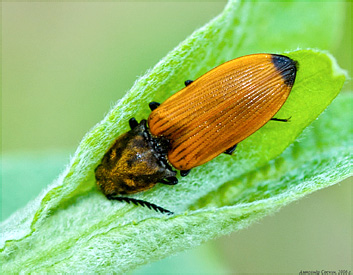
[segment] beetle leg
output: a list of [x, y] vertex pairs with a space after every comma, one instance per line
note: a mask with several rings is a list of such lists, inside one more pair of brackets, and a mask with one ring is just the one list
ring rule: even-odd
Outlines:
[[135, 118], [131, 118], [129, 121], [129, 125], [132, 131], [136, 126], [137, 128], [138, 124], [138, 123], [136, 119]]
[[165, 179], [163, 179], [159, 181], [160, 183], [170, 185], [174, 185], [178, 183], [178, 179], [175, 177], [168, 177]]
[[291, 117], [287, 118], [289, 119], [285, 119], [271, 118], [270, 120], [283, 122], [287, 122], [290, 121]]
[[150, 102], [149, 105], [149, 109], [150, 107], [151, 111], [155, 110], [160, 104], [161, 103], [155, 102]]
[[187, 170], [180, 170], [180, 175], [183, 177], [187, 176], [189, 173], [191, 169]]
[[237, 146], [237, 144], [235, 144], [235, 145], [227, 149], [224, 153], [229, 155], [233, 155], [232, 154], [235, 150]]
[[187, 80], [184, 82], [185, 86], [186, 86], [190, 85], [193, 81], [194, 80]]

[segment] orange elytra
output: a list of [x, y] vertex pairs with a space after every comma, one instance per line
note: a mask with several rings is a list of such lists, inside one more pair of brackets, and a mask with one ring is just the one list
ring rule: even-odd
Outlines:
[[118, 196], [120, 194], [131, 194], [149, 189], [159, 182], [170, 185], [177, 184], [176, 172], [173, 168], [180, 170], [181, 176], [186, 176], [190, 170], [211, 160], [222, 153], [232, 154], [237, 144], [255, 132], [271, 120], [284, 121], [288, 120], [273, 118], [285, 102], [289, 95], [295, 80], [297, 69], [297, 62], [283, 55], [269, 54], [255, 54], [238, 58], [227, 62], [213, 69], [194, 81], [189, 80], [185, 81], [186, 87], [173, 95], [161, 104], [154, 102], [150, 103], [151, 112], [147, 121], [143, 120], [139, 123], [133, 118], [129, 121], [131, 130], [118, 138], [103, 158], [101, 163], [96, 170], [96, 181], [108, 199], [131, 202], [152, 208], [163, 213], [171, 213], [170, 211], [145, 201]]

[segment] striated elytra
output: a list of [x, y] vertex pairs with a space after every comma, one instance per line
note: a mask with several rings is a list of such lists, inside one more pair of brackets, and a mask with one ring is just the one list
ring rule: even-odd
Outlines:
[[178, 183], [175, 169], [180, 170], [180, 176], [186, 176], [192, 168], [204, 164], [222, 153], [231, 154], [235, 149], [237, 144], [258, 130], [270, 120], [287, 122], [287, 119], [273, 118], [286, 101], [294, 84], [297, 70], [297, 62], [283, 55], [267, 54], [255, 54], [238, 58], [227, 62], [213, 69], [194, 81], [190, 80], [185, 81], [186, 87], [173, 95], [161, 104], [152, 101], [149, 106], [152, 111], [147, 120], [142, 120], [139, 124], [133, 117], [129, 122], [131, 130], [119, 137], [104, 156], [101, 163], [95, 170], [97, 183], [108, 199], [129, 202], [142, 205], [163, 213], [173, 214], [169, 211], [152, 203], [144, 201], [117, 195], [122, 195], [140, 192], [151, 188], [157, 183], [173, 185]]

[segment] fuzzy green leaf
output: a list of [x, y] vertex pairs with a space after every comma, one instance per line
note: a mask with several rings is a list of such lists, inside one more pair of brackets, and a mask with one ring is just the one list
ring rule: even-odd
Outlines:
[[[347, 127], [353, 104], [353, 93], [340, 95], [320, 118], [307, 128], [297, 140], [278, 157], [259, 169], [248, 173], [241, 177], [222, 185], [219, 189], [202, 198], [194, 207], [199, 209], [168, 218], [164, 216], [138, 218], [132, 209], [121, 212], [129, 206], [120, 207], [105, 201], [94, 190], [74, 203], [71, 207], [48, 219], [49, 224], [35, 234], [27, 241], [20, 243], [20, 247], [5, 250], [10, 263], [3, 266], [3, 270], [25, 270], [73, 272], [86, 270], [123, 272], [142, 264], [158, 259], [170, 254], [199, 244], [209, 239], [247, 226], [258, 219], [305, 195], [338, 182], [352, 174], [353, 131], [352, 126]], [[136, 216], [132, 222], [124, 222], [124, 213]], [[148, 211], [135, 206], [133, 210]], [[92, 218], [97, 213], [104, 216]], [[14, 259], [22, 259], [20, 265]], [[55, 234], [63, 234], [60, 239]], [[75, 232], [80, 228], [85, 230]]]
[[[326, 135], [336, 135], [336, 141], [327, 140], [322, 144], [316, 140], [325, 139], [320, 122], [306, 132], [313, 136], [303, 143], [298, 142], [278, 158], [274, 160], [326, 107], [340, 91], [345, 78], [344, 73], [330, 56], [320, 51], [304, 50], [286, 53], [300, 64], [297, 80], [289, 98], [279, 113], [277, 117], [293, 117], [290, 123], [269, 123], [242, 143], [234, 156], [220, 156], [203, 166], [197, 168], [176, 186], [159, 186], [135, 196], [173, 210], [177, 215], [167, 217], [147, 209], [108, 201], [97, 189], [94, 177], [94, 170], [109, 147], [119, 135], [127, 130], [127, 118], [134, 116], [139, 120], [148, 116], [147, 102], [154, 100], [162, 101], [181, 88], [185, 79], [194, 79], [213, 67], [225, 61], [247, 53], [279, 51], [296, 48], [298, 44], [295, 39], [302, 31], [301, 27], [279, 25], [273, 10], [266, 9], [265, 3], [255, 7], [252, 3], [231, 1], [221, 15], [194, 33], [161, 61], [147, 74], [138, 80], [130, 91], [111, 111], [102, 122], [97, 125], [85, 136], [65, 172], [35, 200], [2, 223], [1, 257], [4, 271], [54, 271], [58, 272], [107, 271], [125, 272], [135, 267], [196, 245], [209, 239], [246, 226], [257, 219], [306, 194], [334, 183], [348, 176], [351, 171], [350, 163], [351, 157], [347, 150], [353, 130], [335, 122], [335, 117], [325, 114], [324, 124], [327, 128]], [[328, 24], [327, 19], [319, 17], [323, 26], [327, 26], [327, 35], [323, 36], [315, 24], [304, 36], [302, 46], [330, 47], [335, 28]], [[285, 45], [262, 36], [264, 32], [258, 27], [265, 18], [269, 29], [276, 27], [277, 35], [285, 41]], [[310, 14], [311, 9], [299, 9], [300, 4], [284, 4], [287, 11]], [[347, 102], [352, 102], [351, 97], [339, 101], [338, 113], [342, 116], [343, 110], [347, 111]], [[299, 153], [311, 151], [311, 158], [302, 158]], [[310, 39], [314, 33], [319, 37], [313, 45]], [[259, 38], [263, 39], [264, 46], [252, 42]], [[329, 11], [329, 5], [324, 5], [323, 13]]]

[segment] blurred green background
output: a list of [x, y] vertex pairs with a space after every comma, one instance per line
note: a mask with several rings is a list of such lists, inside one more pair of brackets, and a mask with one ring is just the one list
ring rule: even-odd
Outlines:
[[[2, 3], [2, 187], [1, 206], [2, 220], [32, 199], [63, 170], [84, 134], [104, 117], [110, 108], [133, 84], [137, 77], [143, 74], [190, 34], [221, 12], [226, 2], [102, 2]], [[184, 272], [297, 273], [304, 270], [352, 270], [352, 179], [348, 179], [342, 183], [315, 193], [246, 229], [208, 243], [195, 249], [144, 267], [136, 272]], [[334, 49], [329, 49], [337, 59], [340, 66], [352, 73], [352, 3], [347, 1], [345, 9], [345, 22], [342, 32], [342, 38]], [[353, 90], [351, 81], [344, 86], [344, 91]], [[319, 1], [310, 5], [320, 5]]]

